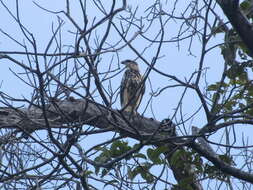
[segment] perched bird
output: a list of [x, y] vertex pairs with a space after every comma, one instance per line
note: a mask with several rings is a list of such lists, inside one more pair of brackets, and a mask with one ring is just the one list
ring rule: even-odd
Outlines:
[[124, 111], [131, 112], [135, 114], [136, 114], [144, 93], [145, 91], [145, 85], [142, 77], [140, 73], [138, 65], [135, 61], [130, 60], [126, 60], [121, 62], [121, 63], [125, 65], [127, 69], [126, 70], [122, 79], [120, 89], [120, 94], [121, 106]]

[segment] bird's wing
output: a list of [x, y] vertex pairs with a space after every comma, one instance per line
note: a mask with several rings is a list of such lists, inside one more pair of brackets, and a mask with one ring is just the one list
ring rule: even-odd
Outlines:
[[130, 71], [126, 71], [125, 74], [124, 74], [121, 82], [120, 93], [121, 106], [123, 107], [128, 104], [128, 108], [132, 107], [132, 109], [137, 110], [137, 109], [139, 106], [142, 99], [143, 95], [145, 91], [145, 87], [144, 82], [142, 85], [142, 77], [139, 73], [135, 73]]
[[123, 76], [120, 87], [120, 97], [121, 107], [123, 107], [126, 103], [127, 101], [128, 103], [128, 98], [126, 96], [127, 87], [129, 82], [129, 73], [130, 72], [126, 71]]
[[[143, 77], [141, 77], [141, 82], [142, 84], [140, 88], [141, 88], [140, 91], [140, 96], [139, 94], [140, 102], [141, 102], [146, 89], [145, 82]], [[138, 106], [137, 109], [139, 106], [138, 104]], [[140, 103], [139, 102], [139, 104], [140, 104]]]
[[131, 76], [128, 79], [127, 87], [127, 91], [129, 99], [128, 102], [130, 102], [129, 105], [133, 107], [136, 111], [139, 105], [143, 94], [142, 93], [141, 83], [142, 79], [140, 74], [138, 72], [138, 74], [131, 72]]
[[143, 80], [143, 77], [140, 75], [139, 74], [138, 81], [138, 88], [137, 86], [138, 90], [136, 92], [137, 94], [136, 105], [135, 109], [137, 110], [142, 100], [143, 96], [145, 92], [145, 84]]

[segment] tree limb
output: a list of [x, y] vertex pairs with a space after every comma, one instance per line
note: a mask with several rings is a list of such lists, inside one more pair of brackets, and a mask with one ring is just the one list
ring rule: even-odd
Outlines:
[[216, 0], [217, 2], [220, 6], [230, 22], [241, 38], [242, 40], [249, 50], [251, 54], [252, 56], [253, 54], [253, 28], [252, 26], [246, 17], [241, 11], [239, 7], [239, 1], [237, 0]]
[[[161, 146], [164, 143], [172, 145], [168, 147], [168, 152], [173, 152], [176, 146], [188, 146], [192, 148], [211, 162], [222, 171], [237, 178], [253, 183], [253, 175], [231, 166], [219, 159], [216, 155], [212, 155], [201, 146], [184, 138], [175, 137], [171, 136], [168, 130], [161, 128], [161, 123], [158, 121], [138, 115], [130, 117], [127, 113], [124, 113], [125, 120], [117, 110], [113, 110], [87, 99], [75, 99], [73, 100], [67, 100], [54, 102], [51, 104], [47, 105], [47, 112], [48, 122], [51, 128], [68, 128], [78, 123], [82, 125], [91, 125], [101, 129], [110, 129], [113, 131], [119, 132], [123, 135], [142, 141], [145, 144], [152, 144], [157, 146]], [[42, 129], [47, 130], [43, 117], [42, 109], [33, 107], [29, 109], [15, 109], [3, 107], [0, 110], [0, 128], [5, 128], [20, 129], [26, 131], [32, 130], [33, 131]], [[137, 129], [138, 133], [135, 133]], [[187, 168], [188, 171], [191, 168]], [[72, 123], [72, 125], [67, 124]]]

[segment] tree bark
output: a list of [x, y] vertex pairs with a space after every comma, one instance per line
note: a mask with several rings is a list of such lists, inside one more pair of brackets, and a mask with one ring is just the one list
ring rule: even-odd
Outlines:
[[240, 9], [239, 4], [239, 0], [217, 0], [217, 2], [220, 6], [227, 17], [231, 24], [237, 32], [248, 49], [250, 52], [252, 57], [253, 55], [253, 27], [245, 16]]
[[[40, 108], [32, 107], [28, 109], [8, 108], [4, 107], [0, 108], [0, 128], [10, 128], [22, 131], [46, 130], [49, 128], [68, 128], [72, 126], [68, 124], [70, 123], [74, 124], [79, 123], [79, 125], [91, 125], [100, 129], [106, 129], [120, 133], [125, 136], [133, 138], [143, 142], [143, 144], [151, 144], [156, 146], [160, 146], [164, 144], [169, 148], [165, 155], [178, 182], [180, 185], [180, 182], [193, 177], [196, 178], [190, 168], [184, 168], [184, 169], [176, 167], [171, 164], [171, 154], [167, 154], [170, 152], [174, 152], [177, 147], [187, 146], [192, 148], [210, 161], [222, 171], [237, 178], [253, 183], [253, 175], [240, 170], [225, 163], [216, 156], [212, 155], [197, 143], [193, 142], [191, 138], [187, 140], [170, 135], [171, 129], [162, 128], [160, 122], [153, 119], [143, 117], [139, 115], [131, 116], [126, 113], [121, 113], [117, 110], [110, 109], [102, 105], [86, 99], [78, 99], [73, 100], [68, 100], [53, 102], [47, 106], [46, 112]], [[0, 137], [0, 144], [7, 144], [13, 136], [7, 135]], [[201, 189], [199, 182], [195, 181], [192, 185], [197, 189]], [[43, 113], [46, 114], [49, 126], [45, 123]], [[184, 163], [185, 159], [181, 156], [180, 162]]]

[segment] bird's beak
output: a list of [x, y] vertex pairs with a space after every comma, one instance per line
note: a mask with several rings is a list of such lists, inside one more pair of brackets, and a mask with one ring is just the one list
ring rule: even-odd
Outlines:
[[127, 62], [123, 61], [122, 60], [121, 64], [126, 65]]
[[123, 68], [127, 68], [128, 66], [127, 62], [128, 63], [129, 62], [123, 61], [120, 63], [122, 64], [126, 67]]

